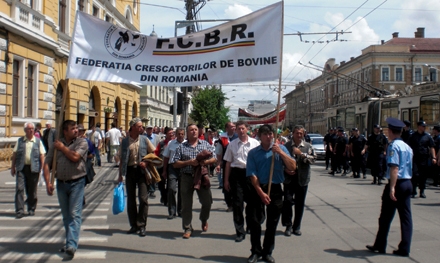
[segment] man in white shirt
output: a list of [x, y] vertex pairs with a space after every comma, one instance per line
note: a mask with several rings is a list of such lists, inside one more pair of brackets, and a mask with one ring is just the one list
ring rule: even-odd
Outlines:
[[114, 157], [116, 165], [117, 168], [119, 161], [118, 155], [117, 157], [117, 152], [120, 144], [121, 134], [120, 130], [116, 128], [116, 124], [112, 122], [111, 127], [112, 127], [106, 134], [106, 140], [109, 144], [109, 151], [107, 157], [108, 162], [110, 163], [114, 162], [112, 161], [113, 157]]
[[[167, 181], [167, 188], [168, 194], [167, 199], [168, 211], [169, 215], [168, 218], [169, 220], [173, 219], [177, 215], [181, 216], [181, 201], [179, 188], [180, 174], [180, 169], [174, 168], [172, 164], [168, 164], [169, 160], [173, 157], [176, 150], [181, 143], [184, 142], [185, 134], [185, 128], [177, 128], [175, 134], [176, 139], [170, 141], [165, 149], [163, 153], [163, 164], [164, 162], [163, 171], [163, 176]], [[177, 203], [176, 200], [176, 192], [177, 194]]]
[[101, 166], [101, 161], [100, 152], [102, 143], [101, 143], [103, 138], [102, 137], [100, 130], [96, 130], [95, 126], [92, 126], [91, 131], [92, 129], [92, 131], [90, 139], [95, 145], [95, 164], [97, 164], [100, 168]]
[[246, 172], [246, 167], [248, 152], [252, 149], [261, 145], [258, 141], [248, 136], [247, 132], [249, 128], [248, 124], [242, 121], [238, 121], [236, 124], [236, 130], [239, 138], [230, 142], [226, 150], [223, 160], [226, 161], [225, 168], [224, 190], [230, 192], [232, 199], [233, 219], [237, 236], [235, 240], [237, 242], [242, 242], [245, 238], [246, 232], [244, 226], [244, 218], [243, 214], [245, 197], [249, 196], [249, 187], [247, 183]]

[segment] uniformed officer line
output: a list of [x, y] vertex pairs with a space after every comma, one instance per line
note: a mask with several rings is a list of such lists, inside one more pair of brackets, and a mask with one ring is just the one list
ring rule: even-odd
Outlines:
[[[5, 254], [4, 255], [0, 254], [0, 261], [6, 260], [11, 261], [24, 261], [28, 260], [32, 261], [45, 260], [50, 261], [63, 259], [63, 255], [61, 254], [56, 255], [49, 253], [41, 253], [25, 254], [17, 252], [9, 252]], [[106, 252], [104, 251], [95, 251], [91, 252], [81, 252], [75, 253], [75, 259], [105, 259], [106, 257]]]
[[[59, 207], [56, 207], [52, 208], [41, 208], [36, 211], [38, 212], [49, 212], [60, 211], [60, 209]], [[85, 212], [86, 211], [97, 211], [104, 212], [109, 211], [109, 208], [85, 208], [81, 211]], [[15, 213], [15, 209], [0, 209], [0, 212]]]
[[[0, 239], [0, 243], [60, 243], [64, 241], [66, 239], [63, 237], [41, 237], [21, 238], [5, 237], [1, 237]], [[88, 242], [106, 242], [108, 241], [108, 237], [80, 237], [79, 239], [81, 243]]]

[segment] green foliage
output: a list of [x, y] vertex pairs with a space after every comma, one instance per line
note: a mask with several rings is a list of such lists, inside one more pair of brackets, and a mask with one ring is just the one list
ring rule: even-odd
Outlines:
[[193, 109], [189, 117], [194, 120], [198, 124], [208, 125], [215, 129], [222, 129], [228, 120], [228, 115], [229, 109], [224, 106], [225, 100], [227, 99], [221, 89], [215, 86], [207, 86], [199, 90], [194, 94], [194, 98], [192, 99]]

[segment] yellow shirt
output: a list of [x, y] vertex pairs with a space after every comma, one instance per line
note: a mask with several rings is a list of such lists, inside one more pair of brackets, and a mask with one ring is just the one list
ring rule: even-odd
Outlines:
[[[26, 145], [25, 160], [25, 165], [30, 165], [31, 163], [31, 154], [33, 143], [35, 142], [36, 138], [33, 136], [31, 140], [28, 140], [25, 136], [23, 140], [23, 141]], [[41, 140], [40, 141], [40, 154], [44, 155], [46, 152]], [[13, 150], [14, 154], [17, 151], [18, 147], [18, 143], [16, 143]]]

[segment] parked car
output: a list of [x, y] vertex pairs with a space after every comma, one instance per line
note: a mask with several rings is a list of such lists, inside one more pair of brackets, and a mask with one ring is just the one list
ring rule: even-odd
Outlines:
[[320, 136], [322, 137], [311, 137], [311, 143], [316, 155], [318, 160], [325, 160], [325, 154], [324, 141], [323, 143], [324, 137]]
[[309, 137], [312, 137], [310, 138], [315, 137], [324, 137], [320, 134], [314, 133], [308, 133], [307, 135], [309, 135]]

